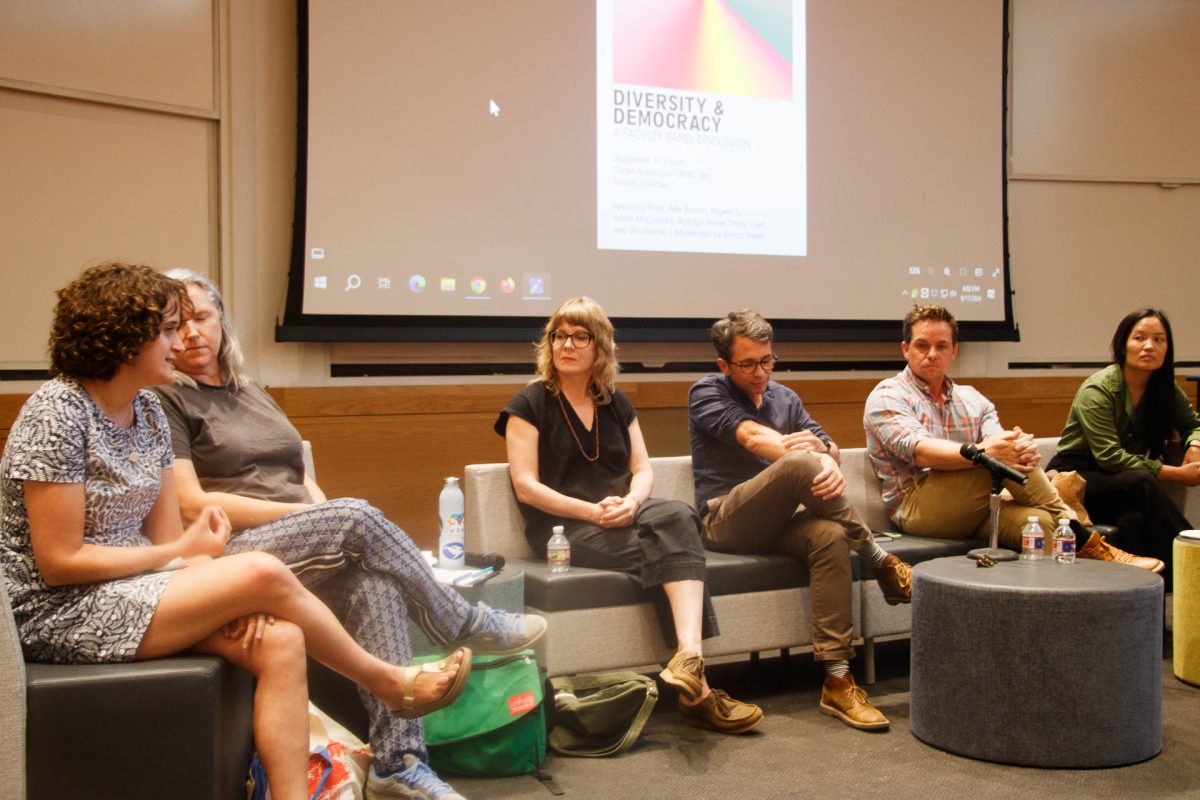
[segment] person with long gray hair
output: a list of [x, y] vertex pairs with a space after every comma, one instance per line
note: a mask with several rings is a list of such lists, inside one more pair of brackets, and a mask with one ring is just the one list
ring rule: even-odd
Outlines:
[[[393, 621], [413, 618], [434, 643], [447, 648], [462, 644], [479, 653], [513, 653], [532, 645], [545, 633], [545, 618], [467, 604], [458, 592], [438, 582], [414, 542], [377, 509], [361, 499], [329, 499], [305, 470], [302, 438], [273, 399], [245, 374], [240, 348], [220, 291], [204, 275], [175, 269], [168, 274], [185, 284], [193, 309], [180, 328], [184, 349], [177, 359], [174, 383], [156, 388], [170, 423], [180, 506], [186, 520], [207, 504], [221, 507], [234, 527], [226, 552], [262, 551], [276, 555], [339, 614], [355, 639], [380, 656], [405, 663], [412, 653], [406, 626]], [[421, 720], [400, 719], [369, 695], [361, 695], [369, 714], [373, 764], [367, 787], [367, 797], [460, 797], [428, 767]]]

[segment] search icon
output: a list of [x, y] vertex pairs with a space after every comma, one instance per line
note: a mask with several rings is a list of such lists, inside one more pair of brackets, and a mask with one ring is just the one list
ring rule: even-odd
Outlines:
[[348, 277], [344, 292], [345, 291], [355, 290], [361, 287], [362, 283], [361, 277], [357, 274], [350, 274]]

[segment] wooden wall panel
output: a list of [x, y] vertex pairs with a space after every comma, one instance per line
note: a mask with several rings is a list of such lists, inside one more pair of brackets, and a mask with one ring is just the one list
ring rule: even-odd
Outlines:
[[[270, 390], [303, 436], [313, 442], [318, 482], [331, 497], [348, 496], [366, 498], [407, 531], [423, 547], [432, 547], [436, 538], [436, 503], [443, 476], [462, 475], [466, 464], [505, 461], [504, 440], [491, 430], [497, 413], [521, 384], [495, 385], [386, 386], [277, 388]], [[1037, 377], [963, 379], [993, 400], [1005, 426], [1019, 426], [1039, 436], [1059, 435], [1081, 376]], [[680, 455], [689, 453], [686, 406], [688, 383], [675, 381], [629, 383], [623, 386], [635, 403], [651, 456]], [[843, 447], [863, 446], [862, 403], [877, 379], [857, 379], [784, 381], [800, 393], [811, 413]], [[0, 438], [6, 435], [26, 395], [0, 395]], [[1194, 387], [1181, 381], [1190, 397]]]

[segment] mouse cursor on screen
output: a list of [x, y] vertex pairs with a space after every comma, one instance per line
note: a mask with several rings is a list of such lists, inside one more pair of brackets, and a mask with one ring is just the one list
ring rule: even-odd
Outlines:
[[489, 99], [489, 114], [497, 118], [500, 114], [500, 108], [494, 100]]

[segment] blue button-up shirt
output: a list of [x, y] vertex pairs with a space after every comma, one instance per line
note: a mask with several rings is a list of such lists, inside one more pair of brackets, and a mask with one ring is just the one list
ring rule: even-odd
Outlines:
[[832, 439], [808, 413], [796, 392], [773, 381], [769, 382], [759, 408], [722, 373], [704, 377], [692, 387], [689, 393], [689, 428], [696, 497], [696, 509], [702, 515], [707, 513], [707, 500], [724, 496], [737, 485], [755, 476], [773, 462], [754, 454], [738, 443], [736, 433], [738, 425], [749, 419], [784, 434], [805, 430], [811, 431], [828, 446]]

